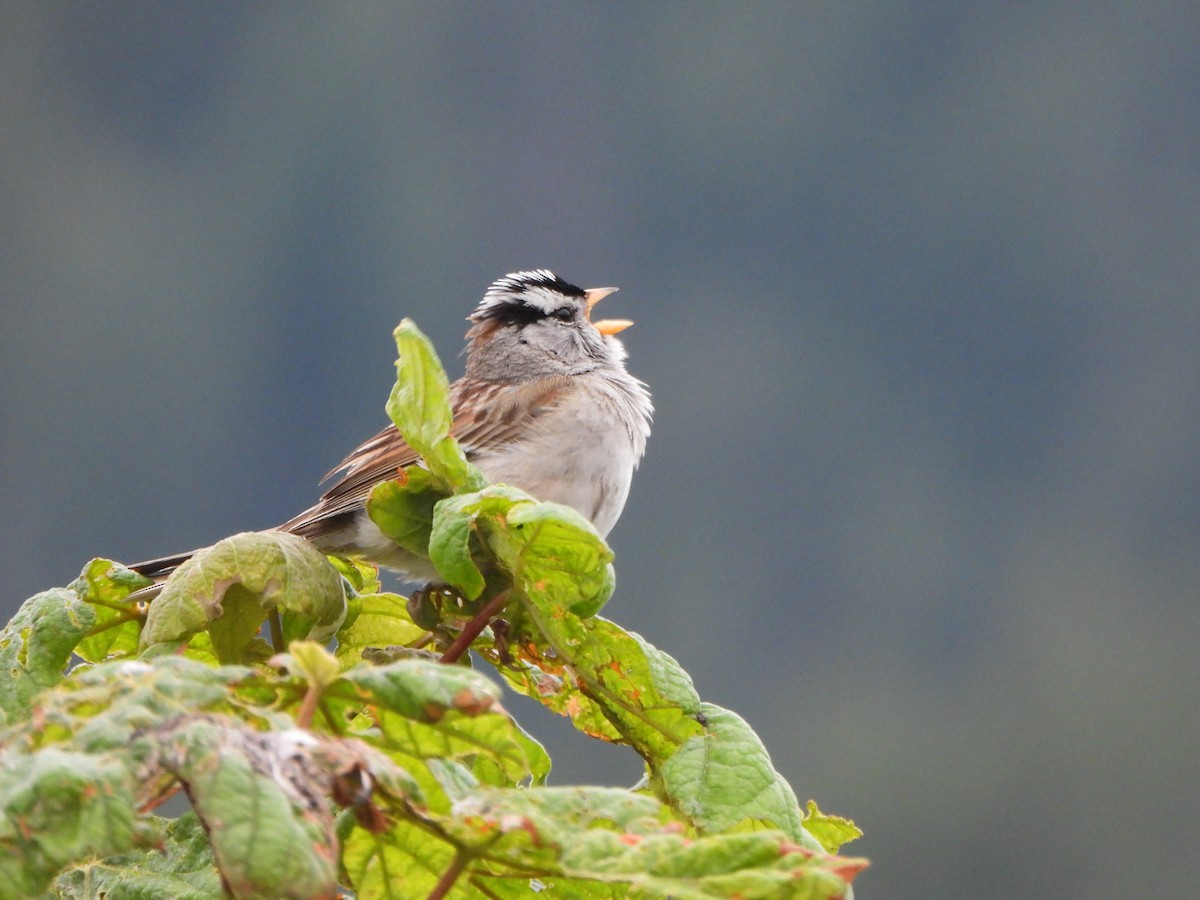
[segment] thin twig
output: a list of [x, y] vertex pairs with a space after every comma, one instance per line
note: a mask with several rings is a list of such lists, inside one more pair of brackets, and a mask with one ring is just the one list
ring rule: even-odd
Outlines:
[[465, 625], [460, 633], [440, 659], [440, 663], [451, 664], [456, 663], [469, 649], [472, 642], [487, 626], [490, 621], [504, 606], [508, 598], [509, 590], [504, 590], [495, 595], [483, 608], [480, 612]]

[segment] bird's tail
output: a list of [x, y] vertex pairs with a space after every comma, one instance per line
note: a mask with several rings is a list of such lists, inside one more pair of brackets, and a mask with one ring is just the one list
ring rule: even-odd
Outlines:
[[145, 576], [159, 580], [164, 579], [190, 558], [198, 551], [194, 550], [188, 552], [135, 563], [127, 567]]
[[[293, 534], [311, 541], [319, 548], [326, 546], [326, 538], [337, 533], [352, 524], [355, 510], [331, 509], [322, 501], [288, 521], [269, 530]], [[190, 551], [131, 564], [126, 567], [160, 583], [204, 547]], [[338, 545], [333, 543], [334, 550], [338, 549]]]

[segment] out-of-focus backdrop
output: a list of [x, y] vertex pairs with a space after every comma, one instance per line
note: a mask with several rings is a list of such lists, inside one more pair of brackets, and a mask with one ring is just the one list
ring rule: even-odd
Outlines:
[[[1200, 232], [1200, 10], [1194, 2], [992, 4], [927, 2], [821, 4], [21, 4], [0, 11], [0, 588], [6, 617], [26, 595], [70, 581], [94, 554], [134, 561], [277, 523], [312, 502], [322, 473], [383, 423], [398, 319], [415, 317], [457, 375], [464, 319], [490, 280], [513, 269], [547, 266], [582, 285], [621, 285], [604, 314], [638, 321], [626, 336], [633, 370], [653, 387], [658, 413], [647, 457], [615, 533], [619, 589], [605, 613], [679, 658], [706, 698], [745, 714], [801, 796], [856, 819], [868, 837], [846, 849], [872, 857], [861, 898], [1194, 897], [1200, 870]], [[557, 783], [634, 781], [638, 767], [626, 751], [590, 743], [538, 708], [516, 709], [552, 747]]]

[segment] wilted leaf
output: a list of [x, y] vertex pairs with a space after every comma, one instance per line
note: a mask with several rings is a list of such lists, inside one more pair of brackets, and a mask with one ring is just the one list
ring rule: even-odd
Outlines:
[[655, 649], [641, 638], [600, 617], [584, 619], [539, 605], [533, 615], [548, 651], [533, 644], [519, 644], [510, 650], [520, 665], [505, 674], [518, 689], [559, 712], [570, 716], [578, 727], [590, 735], [630, 743], [653, 770], [672, 755], [685, 740], [703, 732], [696, 718], [701, 705], [689, 678], [670, 656]]
[[297, 536], [276, 532], [238, 534], [200, 552], [179, 567], [151, 606], [140, 642], [143, 650], [159, 643], [182, 641], [208, 628], [218, 657], [223, 663], [240, 662], [272, 607], [282, 613], [284, 641], [309, 638], [323, 642], [333, 635], [345, 614], [345, 600], [341, 576], [310, 543]]
[[[184, 657], [166, 656], [150, 660], [120, 660], [77, 669], [61, 685], [39, 697], [36, 727], [23, 726], [24, 746], [30, 749], [68, 743], [74, 749], [90, 753], [125, 751], [139, 732], [153, 728], [171, 718], [196, 712], [225, 712], [247, 709], [237, 692], [242, 683], [257, 677], [251, 669], [238, 667], [215, 668]], [[255, 717], [281, 727], [291, 720], [268, 709], [252, 709]], [[276, 701], [273, 693], [263, 697], [264, 706]], [[5, 737], [14, 742], [18, 734], [12, 731]]]

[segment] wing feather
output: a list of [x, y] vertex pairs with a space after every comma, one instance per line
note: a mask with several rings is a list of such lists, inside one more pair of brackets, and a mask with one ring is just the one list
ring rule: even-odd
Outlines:
[[[451, 432], [463, 447], [469, 460], [488, 450], [519, 441], [540, 426], [537, 420], [559, 404], [572, 380], [566, 376], [553, 376], [524, 384], [502, 384], [462, 378], [452, 385], [450, 401], [455, 413]], [[311, 538], [320, 536], [336, 519], [361, 510], [375, 485], [384, 480], [395, 478], [401, 469], [420, 461], [418, 456], [393, 425], [389, 425], [357, 448], [325, 477], [345, 473], [322, 496], [318, 503], [279, 528]]]

